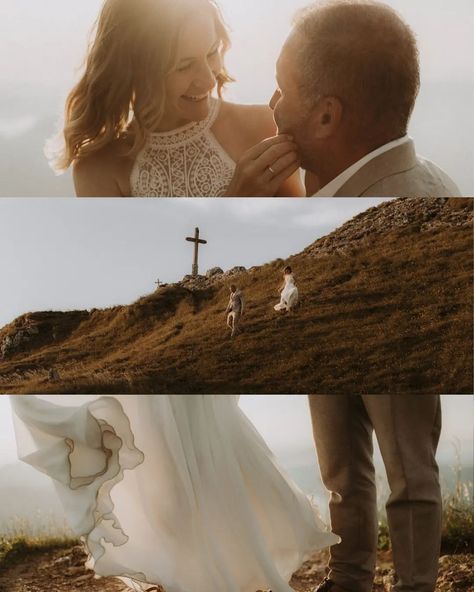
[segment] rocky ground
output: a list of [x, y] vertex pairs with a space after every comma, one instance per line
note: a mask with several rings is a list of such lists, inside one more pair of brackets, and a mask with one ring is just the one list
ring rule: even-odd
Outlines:
[[[0, 568], [0, 592], [126, 592], [130, 589], [115, 578], [95, 578], [93, 572], [84, 567], [85, 555], [80, 545], [65, 549], [37, 552], [15, 558]], [[440, 572], [436, 592], [474, 592], [474, 582], [473, 555], [453, 555], [440, 558]], [[306, 562], [294, 576], [290, 584], [298, 592], [311, 592], [324, 577], [326, 557], [324, 554], [316, 554], [310, 561]], [[379, 553], [376, 580], [373, 592], [390, 592], [393, 581], [393, 574], [390, 553]]]
[[316, 257], [323, 257], [337, 252], [341, 254], [362, 244], [371, 236], [379, 234], [384, 234], [402, 229], [423, 233], [432, 230], [441, 231], [448, 227], [454, 228], [471, 227], [474, 222], [473, 198], [434, 198], [430, 199], [408, 198], [402, 198], [373, 207], [356, 216], [328, 235], [316, 241], [304, 251], [309, 254]]

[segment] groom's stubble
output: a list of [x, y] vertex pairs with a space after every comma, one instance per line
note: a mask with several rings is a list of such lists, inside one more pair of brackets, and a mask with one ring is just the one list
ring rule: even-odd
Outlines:
[[288, 134], [292, 136], [297, 146], [302, 168], [307, 169], [312, 165], [314, 150], [311, 131], [311, 105], [305, 100], [301, 91], [302, 83], [297, 64], [297, 51], [300, 40], [297, 32], [293, 31], [286, 41], [281, 51], [276, 67], [278, 89], [273, 96], [270, 102], [270, 106], [273, 110], [275, 123], [277, 127], [279, 135]]
[[[277, 63], [277, 80], [279, 87], [270, 103], [279, 134], [290, 134], [298, 147], [298, 154], [302, 169], [315, 176], [319, 183], [325, 184], [345, 169], [349, 160], [365, 155], [365, 147], [362, 147], [356, 157], [352, 153], [359, 148], [353, 140], [350, 128], [347, 124], [347, 116], [343, 121], [343, 109], [337, 98], [316, 95], [309, 97], [305, 88], [307, 84], [302, 66], [301, 48], [304, 44], [301, 34], [297, 30], [293, 30], [284, 44]], [[347, 155], [345, 147], [351, 146], [351, 155]]]

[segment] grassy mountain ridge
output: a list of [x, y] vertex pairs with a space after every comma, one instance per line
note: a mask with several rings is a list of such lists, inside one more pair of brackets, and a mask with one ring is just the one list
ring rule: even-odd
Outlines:
[[[350, 392], [371, 393], [472, 393], [472, 321], [473, 199], [415, 199], [388, 201], [361, 214], [298, 254], [237, 274], [190, 280], [164, 287], [130, 305], [101, 310], [60, 313], [28, 313], [0, 330], [0, 344], [10, 343], [0, 362], [0, 388], [2, 392], [97, 393], [130, 392], [153, 393], [346, 393]], [[302, 301], [294, 313], [278, 314], [273, 310], [284, 265], [293, 266]], [[230, 341], [224, 315], [230, 281], [238, 284], [245, 293], [246, 309], [242, 323], [243, 334]]]

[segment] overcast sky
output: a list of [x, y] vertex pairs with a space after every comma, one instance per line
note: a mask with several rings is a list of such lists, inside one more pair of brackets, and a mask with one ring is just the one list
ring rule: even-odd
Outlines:
[[25, 312], [44, 310], [90, 309], [130, 303], [155, 289], [155, 281], [174, 282], [191, 272], [194, 246], [184, 239], [193, 234], [197, 225], [208, 244], [200, 247], [200, 272], [218, 265], [225, 270], [237, 265], [248, 267], [266, 263], [278, 257], [285, 258], [302, 250], [318, 238], [327, 234], [358, 213], [384, 201], [377, 199], [176, 199], [143, 200], [15, 199], [0, 199], [0, 328]]

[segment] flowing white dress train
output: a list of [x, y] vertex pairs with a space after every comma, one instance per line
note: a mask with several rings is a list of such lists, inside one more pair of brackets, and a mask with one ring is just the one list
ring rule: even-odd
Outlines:
[[297, 287], [295, 283], [293, 274], [286, 274], [284, 277], [285, 284], [280, 296], [280, 302], [274, 306], [274, 310], [279, 311], [283, 310], [290, 311], [297, 304], [299, 296]]
[[326, 530], [310, 500], [281, 469], [260, 435], [238, 406], [238, 397], [229, 395], [118, 395], [90, 399], [67, 397], [11, 396], [18, 450], [21, 459], [53, 478], [72, 528], [83, 538], [90, 556], [89, 564], [99, 575], [121, 577], [132, 589], [142, 592], [152, 585], [160, 585], [168, 592], [253, 592], [270, 588], [274, 592], [291, 592], [288, 582], [292, 574], [312, 552], [339, 542], [338, 537]]

